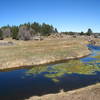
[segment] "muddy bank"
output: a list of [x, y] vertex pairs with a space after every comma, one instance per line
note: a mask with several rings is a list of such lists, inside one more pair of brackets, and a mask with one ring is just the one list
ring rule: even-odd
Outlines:
[[61, 92], [57, 94], [50, 94], [39, 97], [40, 96], [35, 96], [31, 97], [28, 99], [25, 100], [100, 100], [100, 83], [93, 85], [83, 88], [74, 90], [68, 92], [64, 92], [62, 89]]

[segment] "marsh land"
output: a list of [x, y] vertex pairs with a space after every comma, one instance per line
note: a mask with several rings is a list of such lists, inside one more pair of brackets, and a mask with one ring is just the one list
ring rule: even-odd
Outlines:
[[[94, 46], [90, 45], [88, 48], [89, 41], [88, 41], [90, 37], [88, 36], [79, 36], [75, 37], [68, 35], [64, 35], [63, 38], [59, 37], [50, 36], [48, 37], [44, 37], [43, 41], [37, 40], [39, 41], [33, 40], [27, 41], [17, 40], [13, 40], [9, 38], [0, 41], [0, 71], [0, 78], [6, 79], [1, 81], [1, 87], [3, 91], [0, 91], [0, 99], [5, 100], [12, 100], [10, 99], [19, 100], [68, 100], [99, 100], [100, 96], [99, 97], [100, 91], [100, 76], [99, 57], [100, 59], [99, 47]], [[96, 41], [96, 45], [99, 46], [99, 42], [100, 40], [96, 38], [93, 38], [94, 41]], [[90, 86], [92, 84], [96, 84], [92, 86]], [[78, 88], [82, 88], [83, 89], [78, 89]], [[90, 87], [85, 87], [88, 86]], [[73, 91], [68, 91], [71, 90]]]

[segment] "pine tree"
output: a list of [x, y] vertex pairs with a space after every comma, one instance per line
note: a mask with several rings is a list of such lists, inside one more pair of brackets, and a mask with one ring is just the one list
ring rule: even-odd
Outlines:
[[89, 36], [93, 34], [92, 30], [89, 28], [86, 34]]
[[5, 39], [3, 37], [3, 33], [1, 29], [0, 30], [0, 40], [1, 40]]
[[18, 26], [12, 26], [11, 30], [12, 34], [12, 38], [14, 39], [18, 39], [18, 33], [19, 29]]

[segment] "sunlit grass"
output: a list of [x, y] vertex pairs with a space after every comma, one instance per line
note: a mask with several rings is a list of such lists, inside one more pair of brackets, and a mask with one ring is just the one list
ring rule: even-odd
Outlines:
[[82, 56], [86, 55], [90, 53], [88, 49], [84, 44], [85, 40], [81, 40], [73, 39], [72, 40], [68, 39], [69, 40], [65, 39], [58, 40], [54, 39], [56, 40], [51, 40], [35, 41], [22, 41], [18, 40], [20, 41], [10, 40], [10, 41], [14, 42], [15, 45], [11, 46], [1, 46], [0, 49], [0, 66], [1, 64], [0, 68], [3, 68], [26, 65], [34, 65], [42, 63], [50, 62], [53, 61], [67, 59], [65, 58], [72, 57], [77, 58], [78, 56]]

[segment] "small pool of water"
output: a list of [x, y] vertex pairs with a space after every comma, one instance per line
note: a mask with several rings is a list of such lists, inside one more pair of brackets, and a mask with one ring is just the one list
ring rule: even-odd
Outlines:
[[27, 99], [32, 96], [38, 96], [51, 93], [57, 93], [63, 89], [65, 91], [71, 90], [93, 84], [100, 82], [100, 58], [99, 60], [100, 52], [100, 47], [92, 46], [93, 45], [88, 45], [88, 47], [92, 50], [92, 54], [87, 57], [76, 60], [67, 61], [63, 63], [51, 64], [43, 66], [40, 66], [27, 69], [20, 69], [8, 71], [0, 72], [0, 100], [22, 100]]

